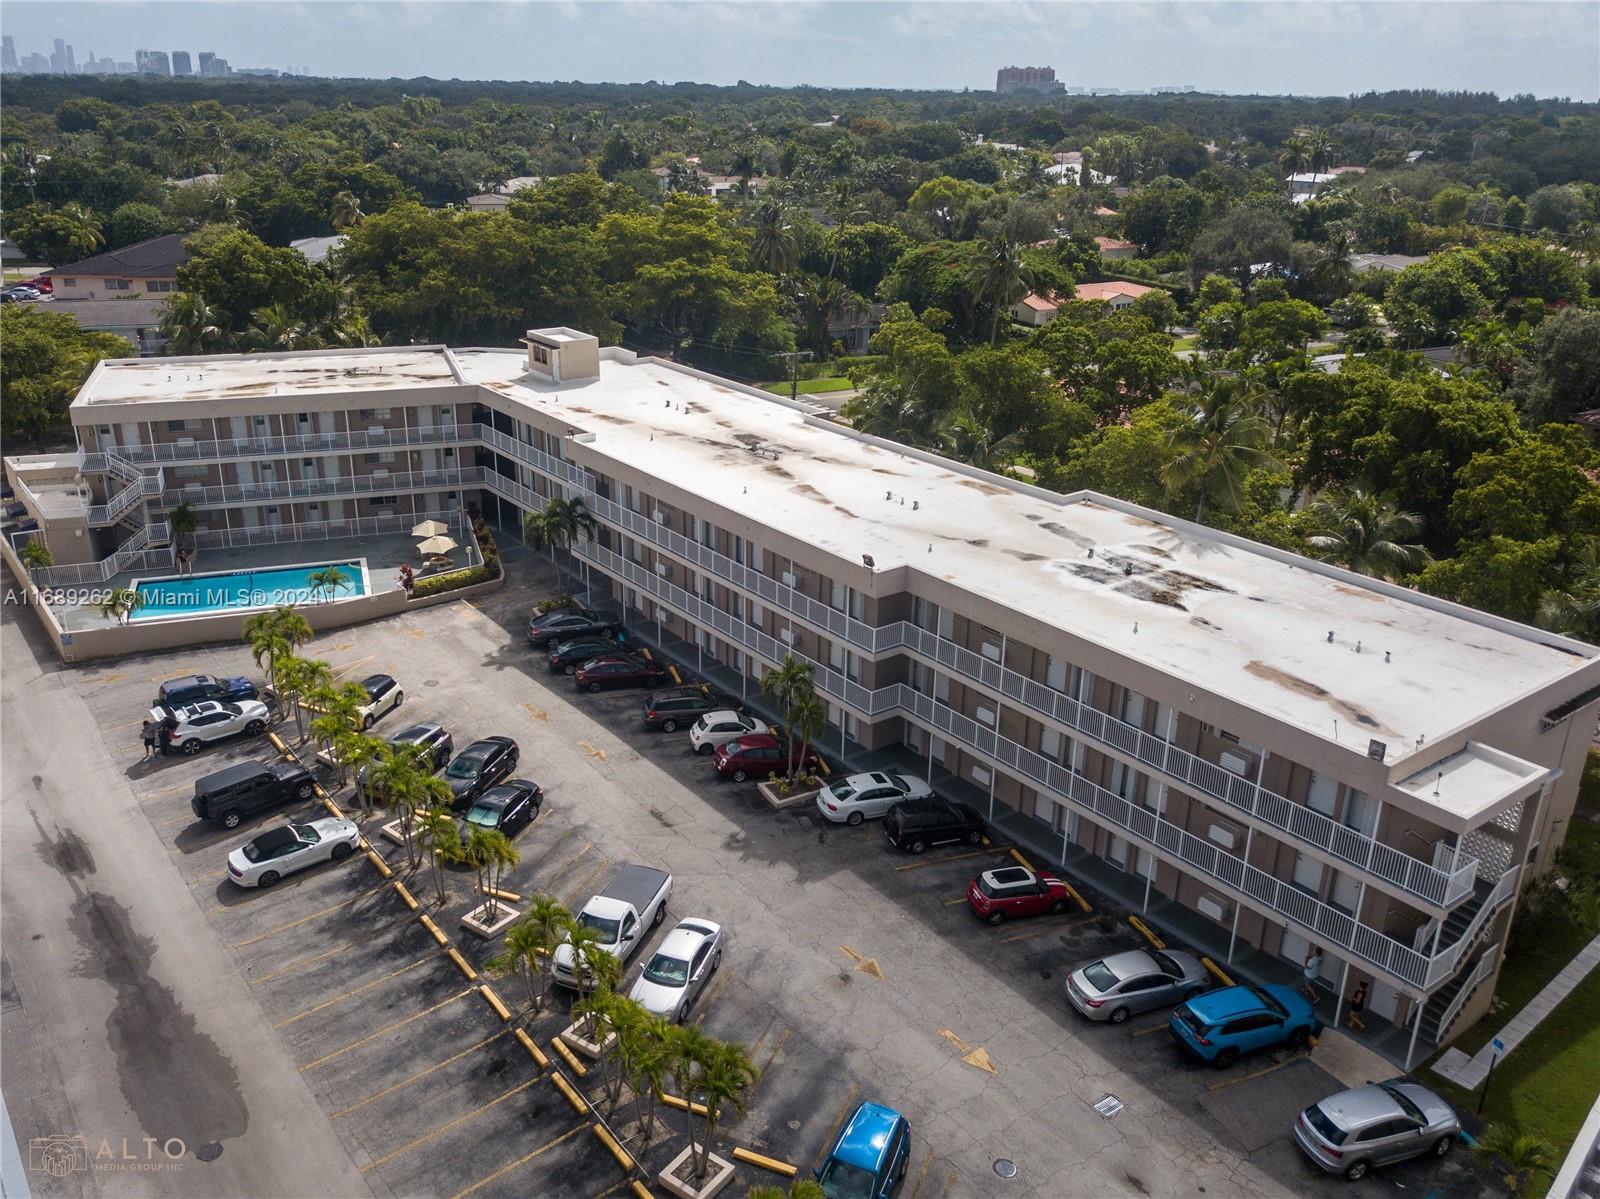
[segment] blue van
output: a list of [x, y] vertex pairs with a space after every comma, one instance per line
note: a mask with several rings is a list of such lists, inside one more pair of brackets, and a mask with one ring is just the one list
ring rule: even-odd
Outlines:
[[824, 1164], [814, 1175], [827, 1199], [887, 1199], [906, 1172], [909, 1158], [910, 1127], [906, 1118], [891, 1108], [864, 1101], [844, 1125]]
[[1286, 1045], [1297, 1048], [1323, 1029], [1310, 1003], [1292, 988], [1279, 985], [1238, 985], [1207, 992], [1175, 1008], [1168, 1028], [1180, 1048], [1223, 1069], [1229, 1066], [1242, 1054]]

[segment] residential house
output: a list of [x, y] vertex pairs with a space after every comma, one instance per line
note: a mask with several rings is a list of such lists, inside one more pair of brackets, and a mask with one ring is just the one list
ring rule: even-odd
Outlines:
[[510, 198], [519, 191], [538, 186], [542, 181], [542, 177], [528, 176], [510, 178], [503, 184], [488, 192], [467, 197], [466, 208], [476, 211], [502, 211], [509, 206]]
[[1128, 307], [1140, 297], [1158, 289], [1150, 286], [1122, 281], [1076, 284], [1075, 299], [1084, 302], [1103, 302], [1118, 310]]
[[50, 311], [73, 317], [82, 330], [113, 333], [124, 337], [143, 356], [157, 355], [167, 340], [160, 330], [166, 310], [167, 299], [134, 296], [120, 299], [57, 301], [50, 305]]
[[50, 271], [56, 300], [82, 300], [113, 299], [133, 295], [165, 296], [177, 290], [177, 270], [190, 256], [185, 246], [186, 234], [168, 234], [97, 255]]
[[1127, 259], [1135, 257], [1139, 250], [1135, 243], [1122, 239], [1105, 236], [1096, 236], [1094, 240], [1101, 258], [1111, 260]]

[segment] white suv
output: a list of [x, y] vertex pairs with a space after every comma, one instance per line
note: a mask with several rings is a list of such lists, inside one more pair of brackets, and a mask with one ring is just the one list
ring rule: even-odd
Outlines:
[[175, 708], [159, 707], [151, 709], [150, 718], [167, 729], [165, 749], [193, 755], [206, 743], [241, 734], [252, 736], [260, 734], [268, 727], [269, 717], [266, 705], [258, 700], [243, 700], [235, 702], [204, 701]]
[[695, 753], [702, 755], [711, 755], [717, 747], [751, 733], [768, 731], [765, 721], [756, 716], [731, 710], [718, 710], [706, 713], [691, 727], [690, 740]]

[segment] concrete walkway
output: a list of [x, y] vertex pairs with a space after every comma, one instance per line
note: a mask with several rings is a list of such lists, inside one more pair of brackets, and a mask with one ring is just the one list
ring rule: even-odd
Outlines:
[[1503, 1056], [1512, 1052], [1554, 1008], [1558, 1006], [1600, 961], [1600, 936], [1597, 936], [1508, 1023], [1497, 1035], [1470, 1057], [1455, 1048], [1447, 1050], [1431, 1068], [1435, 1073], [1468, 1090], [1474, 1089], [1484, 1081], [1495, 1053], [1493, 1042], [1496, 1038], [1504, 1044]]

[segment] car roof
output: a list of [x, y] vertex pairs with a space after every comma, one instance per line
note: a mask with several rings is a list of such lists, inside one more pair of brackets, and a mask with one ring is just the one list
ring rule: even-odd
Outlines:
[[724, 720], [747, 720], [758, 725], [760, 721], [752, 715], [748, 716], [733, 709], [716, 709], [703, 714], [702, 719], [708, 723], [714, 723]]
[[390, 675], [380, 673], [367, 676], [362, 680], [361, 685], [367, 688], [373, 688], [393, 683], [394, 679]]
[[714, 698], [710, 688], [702, 685], [684, 685], [652, 692], [646, 697], [653, 701], [680, 698]]
[[496, 736], [480, 739], [470, 744], [456, 756], [459, 758], [486, 756], [508, 743], [506, 738]]
[[1368, 1084], [1363, 1086], [1346, 1090], [1320, 1100], [1317, 1105], [1327, 1115], [1342, 1127], [1353, 1128], [1364, 1126], [1376, 1120], [1393, 1118], [1407, 1114], [1394, 1097], [1377, 1084]]
[[753, 732], [742, 736], [729, 743], [741, 750], [760, 748], [774, 747], [779, 744], [779, 739], [773, 734], [761, 732]]
[[230, 785], [241, 780], [271, 769], [267, 764], [252, 761], [238, 763], [203, 777], [196, 782], [209, 788]]
[[441, 734], [443, 730], [442, 726], [435, 722], [421, 722], [401, 730], [390, 738], [391, 744], [414, 743]]
[[1012, 886], [1034, 881], [1039, 877], [1032, 871], [1020, 866], [1009, 866], [983, 872], [983, 878], [992, 886]]
[[893, 776], [880, 772], [865, 772], [847, 776], [842, 783], [856, 790], [870, 786], [875, 787], [893, 784]]
[[903, 1117], [893, 1109], [871, 1102], [863, 1102], [840, 1133], [833, 1154], [835, 1158], [869, 1171], [876, 1171], [881, 1164], [896, 1126]]
[[262, 850], [275, 849], [288, 844], [297, 843], [300, 839], [291, 826], [283, 826], [265, 832], [254, 838], [251, 844]]
[[686, 924], [681, 922], [660, 943], [657, 952], [681, 959], [688, 959], [711, 934], [704, 931], [704, 926], [692, 923]]
[[1189, 1009], [1211, 1023], [1217, 1023], [1242, 1015], [1267, 1010], [1260, 997], [1250, 986], [1236, 985], [1211, 991], [1188, 1002]]
[[1100, 963], [1121, 979], [1148, 974], [1157, 971], [1158, 965], [1147, 951], [1135, 949], [1115, 954], [1100, 959]]
[[633, 654], [617, 651], [612, 651], [598, 655], [585, 665], [592, 665], [597, 663], [621, 662], [627, 664], [637, 664], [641, 661]]
[[164, 681], [160, 686], [164, 689], [207, 683], [213, 681], [212, 676], [206, 675], [190, 675], [178, 677]]

